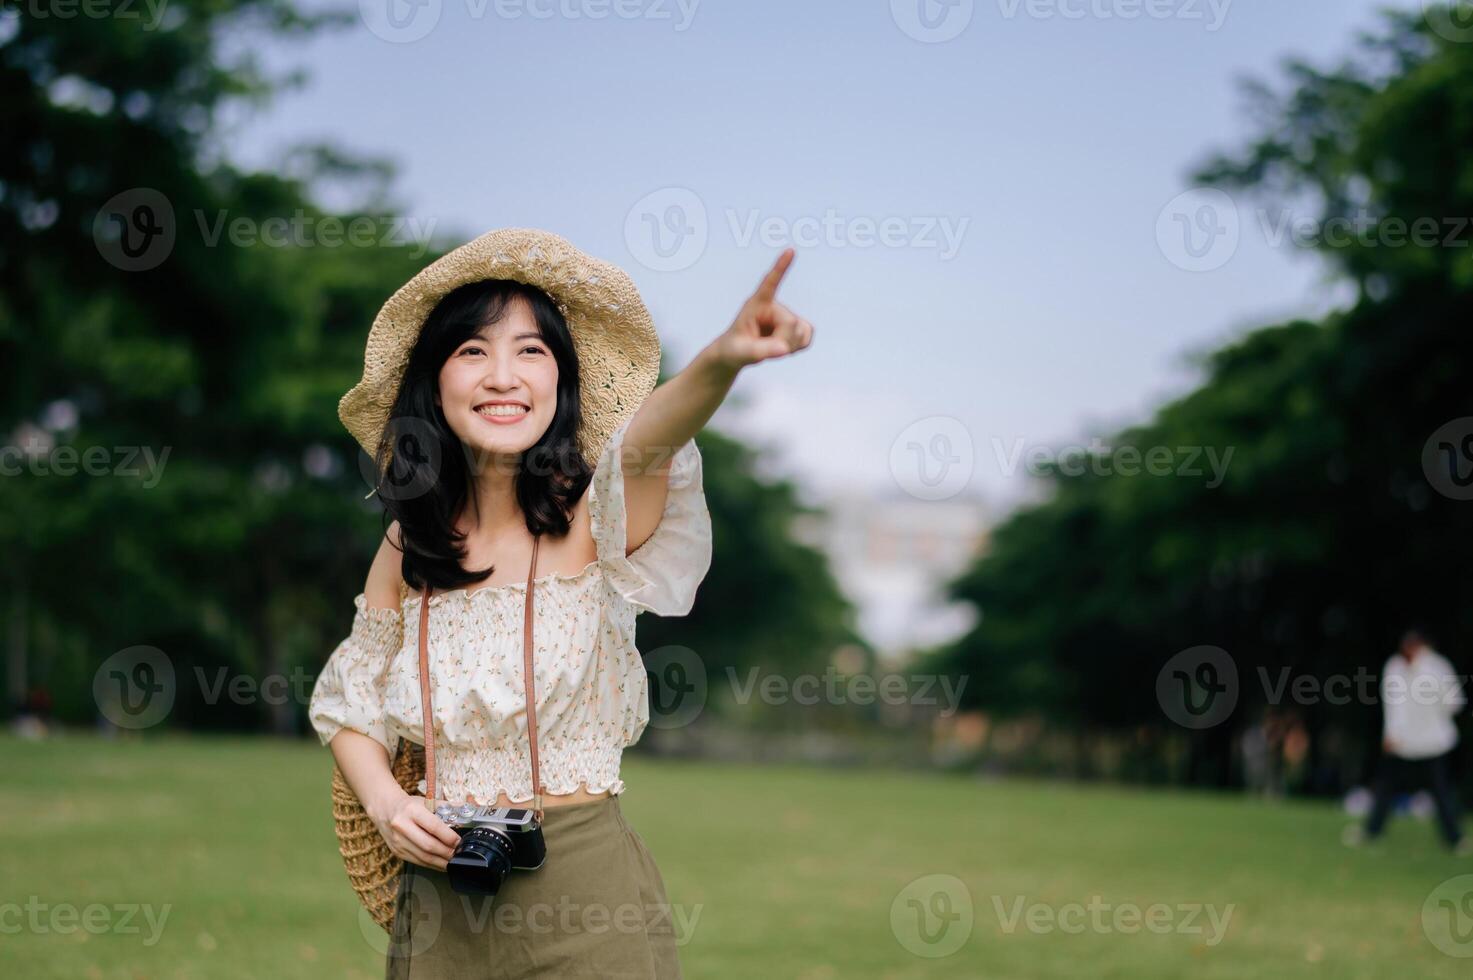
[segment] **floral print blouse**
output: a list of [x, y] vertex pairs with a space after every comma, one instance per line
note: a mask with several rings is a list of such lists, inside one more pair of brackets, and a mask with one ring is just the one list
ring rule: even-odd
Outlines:
[[[655, 532], [632, 554], [626, 556], [627, 530], [621, 455], [626, 420], [599, 454], [588, 495], [597, 558], [577, 574], [546, 574], [535, 579], [534, 664], [541, 776], [545, 793], [624, 791], [619, 774], [622, 749], [638, 740], [649, 720], [646, 672], [635, 643], [635, 617], [646, 610], [671, 617], [688, 614], [712, 557], [711, 522], [703, 491], [701, 455], [692, 439], [672, 456], [666, 504]], [[523, 674], [522, 631], [526, 581], [497, 586], [448, 591], [430, 598], [428, 649], [436, 738], [437, 796], [454, 801], [494, 802], [502, 790], [516, 803], [532, 799]], [[330, 656], [316, 682], [308, 715], [324, 746], [344, 726], [375, 738], [394, 756], [400, 739], [423, 742], [418, 660], [420, 594], [406, 594], [399, 610], [370, 607], [359, 593], [351, 631]]]

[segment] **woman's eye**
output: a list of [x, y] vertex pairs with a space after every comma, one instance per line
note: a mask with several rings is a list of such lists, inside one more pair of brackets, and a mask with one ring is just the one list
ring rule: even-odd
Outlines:
[[[483, 354], [485, 349], [478, 347], [468, 347], [459, 351], [460, 355], [477, 354]], [[525, 353], [530, 352], [538, 354], [546, 354], [547, 352], [542, 348], [534, 346], [530, 346], [522, 349], [521, 353]]]

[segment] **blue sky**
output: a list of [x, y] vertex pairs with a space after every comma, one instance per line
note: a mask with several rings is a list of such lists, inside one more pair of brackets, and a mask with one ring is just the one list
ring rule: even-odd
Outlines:
[[913, 0], [793, 3], [759, 0], [428, 0], [396, 8], [413, 39], [394, 43], [383, 0], [363, 0], [359, 22], [316, 41], [260, 52], [270, 66], [306, 68], [309, 85], [231, 127], [229, 151], [240, 162], [269, 168], [292, 142], [327, 139], [399, 163], [396, 191], [410, 219], [460, 241], [501, 226], [542, 226], [625, 268], [640, 286], [676, 368], [721, 331], [787, 240], [806, 233], [780, 297], [818, 328], [810, 350], [748, 371], [713, 424], [771, 447], [773, 470], [791, 473], [817, 497], [845, 486], [884, 494], [909, 485], [893, 464], [895, 442], [944, 430], [951, 450], [970, 459], [951, 491], [977, 493], [1000, 505], [1018, 498], [1024, 477], [999, 454], [1026, 447], [1067, 445], [1140, 418], [1198, 377], [1188, 358], [1249, 327], [1343, 303], [1314, 257], [1270, 241], [1246, 209], [1232, 257], [1200, 272], [1172, 245], [1171, 201], [1187, 188], [1186, 172], [1213, 147], [1237, 147], [1246, 131], [1236, 78], [1272, 74], [1285, 54], [1336, 59], [1385, 4], [1355, 0], [989, 0], [928, 9], [949, 40], [926, 42]]

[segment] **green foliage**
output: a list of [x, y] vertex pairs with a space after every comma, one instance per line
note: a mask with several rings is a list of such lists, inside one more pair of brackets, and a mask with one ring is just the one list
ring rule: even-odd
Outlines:
[[[971, 634], [931, 658], [938, 667], [986, 679], [966, 689], [972, 703], [1001, 713], [1038, 712], [1077, 726], [1168, 726], [1155, 694], [1156, 673], [1175, 652], [1206, 643], [1226, 648], [1237, 664], [1241, 697], [1229, 730], [1250, 722], [1268, 696], [1259, 670], [1329, 676], [1380, 669], [1400, 630], [1413, 619], [1432, 624], [1443, 651], [1467, 667], [1473, 612], [1466, 600], [1473, 578], [1456, 544], [1473, 531], [1473, 508], [1437, 492], [1423, 472], [1422, 449], [1437, 428], [1470, 412], [1473, 227], [1473, 45], [1444, 42], [1416, 19], [1395, 16], [1382, 34], [1361, 39], [1356, 57], [1329, 73], [1291, 62], [1286, 94], [1257, 82], [1248, 87], [1261, 136], [1236, 156], [1219, 155], [1201, 168], [1197, 178], [1318, 221], [1362, 220], [1365, 240], [1324, 247], [1326, 262], [1360, 288], [1355, 305], [1318, 323], [1294, 322], [1256, 330], [1207, 358], [1202, 386], [1109, 441], [1108, 459], [1127, 448], [1198, 447], [1233, 453], [1220, 486], [1182, 476], [1053, 473], [1051, 498], [998, 528], [988, 553], [952, 586], [955, 597], [977, 604], [983, 616]], [[1336, 727], [1377, 739], [1375, 704], [1301, 705], [1312, 734]], [[1427, 218], [1444, 229], [1435, 246], [1393, 245], [1385, 222]], [[1224, 730], [1202, 736], [1225, 752]]]
[[[352, 12], [305, 16], [286, 0], [184, 0], [169, 3], [159, 25], [122, 16], [61, 18], [6, 10], [0, 37], [0, 121], [9, 149], [0, 160], [0, 358], [12, 369], [0, 399], [0, 424], [40, 459], [6, 458], [19, 471], [0, 479], [0, 543], [9, 558], [1, 572], [8, 661], [26, 666], [29, 686], [48, 689], [64, 719], [90, 721], [92, 672], [115, 650], [147, 643], [168, 654], [180, 683], [172, 721], [182, 725], [302, 731], [309, 685], [283, 704], [206, 699], [196, 668], [213, 682], [221, 669], [253, 680], [314, 674], [347, 629], [380, 535], [381, 513], [360, 473], [361, 452], [336, 418], [337, 401], [359, 378], [367, 329], [386, 296], [449, 246], [445, 241], [388, 243], [398, 207], [386, 193], [392, 167], [334, 146], [310, 145], [288, 149], [278, 173], [245, 173], [230, 164], [219, 121], [227, 109], [258, 108], [295, 78], [267, 78], [251, 52], [352, 21]], [[819, 556], [791, 541], [776, 511], [791, 506], [787, 490], [755, 483], [740, 448], [709, 433], [708, 494], [720, 529], [716, 567], [690, 626], [646, 620], [653, 641], [680, 642], [726, 661], [809, 663], [845, 636], [845, 607]], [[115, 194], [154, 189], [172, 208], [176, 241], [163, 259], [140, 271], [125, 271], [104, 258], [93, 223]], [[347, 214], [328, 214], [314, 200], [328, 185], [362, 189], [362, 202]], [[264, 231], [269, 221], [306, 223], [307, 233], [273, 241], [231, 235], [234, 223]], [[59, 475], [52, 462], [69, 449], [102, 453], [95, 471]], [[365, 223], [375, 234], [328, 239], [326, 219]]]

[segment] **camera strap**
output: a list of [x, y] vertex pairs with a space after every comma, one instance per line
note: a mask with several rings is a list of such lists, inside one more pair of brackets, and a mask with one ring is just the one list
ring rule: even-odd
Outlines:
[[[534, 584], [540, 535], [534, 535], [526, 590], [523, 637], [524, 682], [533, 792], [532, 807], [539, 822], [544, 818], [543, 798], [538, 759], [535, 686], [533, 659]], [[434, 756], [434, 735], [428, 664], [428, 626], [430, 590], [427, 582], [423, 588], [419, 624], [419, 671], [423, 721], [427, 805], [432, 807], [436, 796], [436, 772]]]

